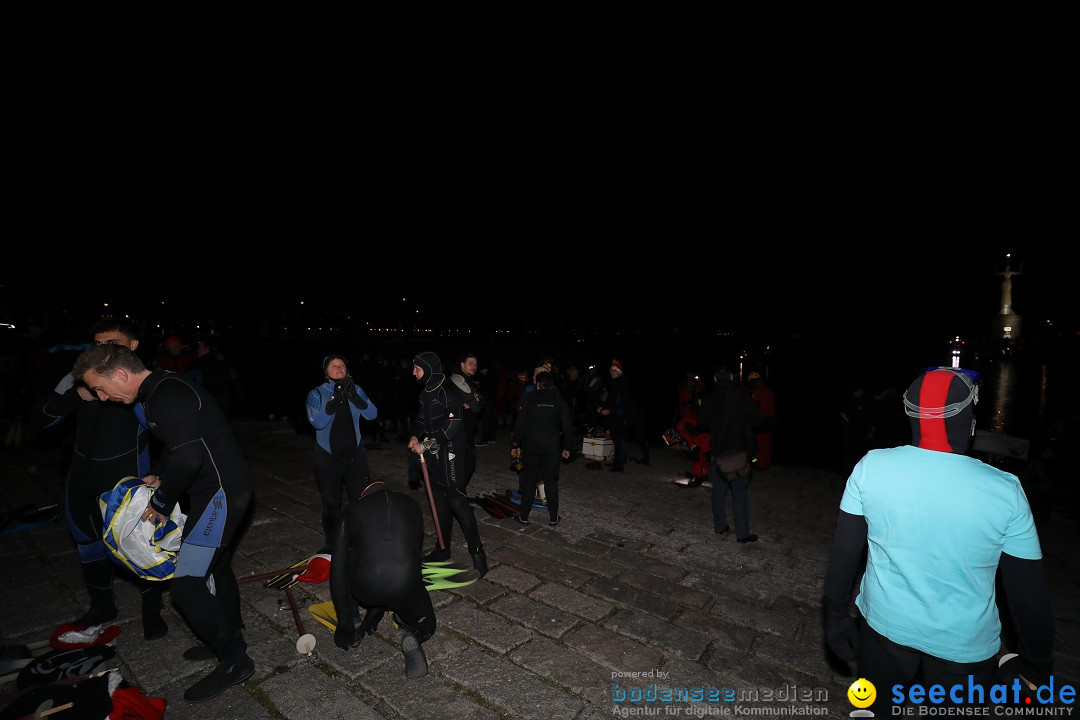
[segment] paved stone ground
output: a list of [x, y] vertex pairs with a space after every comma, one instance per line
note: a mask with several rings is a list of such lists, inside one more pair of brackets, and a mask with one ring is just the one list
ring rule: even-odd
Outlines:
[[[440, 629], [425, 646], [431, 672], [420, 680], [406, 680], [396, 632], [389, 621], [353, 651], [338, 650], [329, 631], [303, 611], [304, 623], [319, 643], [310, 657], [296, 652], [297, 630], [282, 593], [253, 582], [241, 586], [247, 641], [257, 669], [251, 680], [200, 706], [185, 704], [181, 693], [213, 664], [184, 662], [180, 653], [196, 641], [170, 605], [165, 612], [171, 629], [165, 640], [142, 640], [136, 588], [128, 582], [115, 583], [123, 632], [117, 640], [119, 667], [126, 681], [168, 701], [167, 717], [274, 718], [600, 718], [624, 710], [693, 717], [756, 708], [763, 713], [796, 705], [843, 717], [852, 710], [845, 693], [854, 677], [825, 659], [820, 620], [820, 594], [843, 481], [835, 472], [779, 466], [758, 474], [751, 487], [752, 528], [762, 541], [744, 545], [712, 533], [707, 489], [680, 489], [670, 483], [690, 466], [677, 452], [656, 448], [650, 467], [631, 463], [623, 474], [587, 470], [581, 459], [562, 468], [563, 523], [550, 530], [543, 511], [534, 512], [532, 525], [522, 530], [512, 519], [495, 519], [476, 509], [492, 571], [471, 587], [434, 592]], [[321, 546], [319, 500], [309, 460], [313, 440], [280, 423], [237, 422], [237, 429], [257, 480], [257, 506], [236, 553], [235, 570], [240, 577], [286, 567]], [[86, 603], [73, 545], [63, 524], [0, 535], [0, 641], [15, 644], [47, 637], [52, 628], [77, 616]], [[1057, 622], [1056, 674], [1074, 687], [1080, 675], [1080, 538], [1075, 521], [1058, 512], [1042, 536]], [[58, 502], [62, 492], [57, 449], [0, 452], [0, 510]], [[497, 444], [479, 448], [479, 469], [469, 489], [476, 494], [516, 487], [505, 430]], [[613, 692], [649, 689], [652, 684], [673, 688], [731, 688], [742, 702], [613, 702]], [[373, 477], [406, 492], [404, 447], [386, 444], [369, 448]], [[328, 584], [295, 586], [301, 606], [329, 599]], [[458, 527], [452, 535], [455, 560], [470, 561]], [[808, 703], [792, 700], [808, 693], [816, 698]]]

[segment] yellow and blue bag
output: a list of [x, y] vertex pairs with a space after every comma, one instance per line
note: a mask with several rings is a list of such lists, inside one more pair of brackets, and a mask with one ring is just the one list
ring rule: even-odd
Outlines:
[[186, 516], [175, 506], [167, 523], [158, 525], [140, 520], [155, 489], [143, 483], [138, 477], [125, 477], [111, 490], [104, 493], [98, 498], [104, 522], [103, 540], [114, 561], [147, 580], [167, 580], [174, 574]]

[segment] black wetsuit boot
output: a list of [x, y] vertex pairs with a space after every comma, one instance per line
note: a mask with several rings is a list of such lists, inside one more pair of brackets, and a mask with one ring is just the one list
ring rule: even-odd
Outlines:
[[142, 589], [141, 593], [142, 605], [141, 610], [144, 639], [151, 640], [163, 637], [168, 633], [168, 626], [160, 615], [163, 607], [162, 596], [163, 590], [159, 582]]
[[474, 567], [479, 573], [481, 577], [485, 576], [488, 571], [486, 556], [484, 549], [481, 545], [477, 550], [471, 553], [473, 561]]
[[75, 625], [86, 627], [100, 625], [115, 619], [119, 613], [115, 605], [112, 586], [113, 574], [111, 563], [107, 558], [82, 564], [84, 578], [90, 598], [90, 607], [84, 615], [74, 621]]

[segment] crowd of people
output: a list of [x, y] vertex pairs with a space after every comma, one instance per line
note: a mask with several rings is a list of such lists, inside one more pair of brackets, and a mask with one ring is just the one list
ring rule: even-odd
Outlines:
[[[572, 364], [562, 371], [553, 357], [541, 357], [531, 372], [503, 372], [501, 363], [467, 351], [445, 364], [439, 354], [427, 349], [397, 363], [385, 357], [363, 358], [355, 376], [348, 358], [333, 352], [322, 357], [321, 376], [306, 396], [306, 419], [314, 433], [312, 466], [322, 503], [323, 553], [331, 556], [331, 591], [339, 622], [334, 641], [345, 650], [356, 646], [390, 610], [398, 623], [408, 678], [427, 673], [422, 645], [435, 633], [435, 612], [421, 580], [423, 564], [453, 562], [453, 529], [458, 525], [477, 577], [488, 573], [487, 557], [468, 487], [478, 467], [477, 448], [493, 443], [500, 428], [510, 435], [511, 456], [520, 463], [518, 524], [529, 525], [534, 498], [545, 488], [549, 527], [560, 525], [559, 468], [598, 430], [612, 439], [611, 472], [624, 472], [632, 444], [640, 449], [639, 464], [651, 463], [645, 412], [620, 358], [582, 370]], [[1000, 570], [1019, 655], [1011, 670], [1042, 678], [1051, 672], [1053, 625], [1042, 567], [1037, 525], [1019, 477], [970, 457], [978, 385], [962, 370], [939, 368], [921, 374], [900, 399], [910, 420], [908, 434], [877, 415], [862, 386], [854, 383], [841, 406], [846, 484], [825, 581], [825, 632], [829, 649], [880, 687], [915, 679], [945, 683], [970, 674], [980, 682], [993, 681], [1006, 640], [995, 600], [995, 579]], [[77, 424], [65, 491], [66, 520], [80, 560], [90, 607], [74, 624], [99, 625], [118, 617], [112, 593], [114, 566], [104, 551], [97, 498], [123, 476], [139, 477], [153, 490], [141, 520], [163, 524], [180, 502], [188, 518], [175, 573], [166, 587], [180, 614], [203, 643], [183, 653], [188, 660], [217, 659], [217, 666], [184, 692], [188, 702], [209, 700], [251, 676], [255, 667], [246, 650], [237, 584], [230, 561], [254, 493], [247, 462], [230, 425], [234, 408], [245, 404], [239, 375], [222, 353], [203, 341], [192, 350], [174, 335], [166, 338], [153, 362], [144, 362], [133, 327], [110, 319], [95, 324], [69, 371], [35, 408], [33, 427], [45, 433], [73, 415]], [[753, 477], [773, 464], [773, 432], [778, 426], [777, 399], [762, 372], [720, 363], [707, 384], [691, 371], [677, 385], [673, 430], [696, 450], [694, 472], [710, 482], [714, 533], [742, 543], [758, 542], [750, 526], [750, 488]], [[412, 488], [428, 489], [437, 544], [425, 553], [422, 503], [370, 480], [365, 442], [388, 442], [391, 437], [403, 446], [402, 461]], [[161, 583], [141, 583], [144, 639], [165, 637]], [[865, 566], [853, 613], [852, 590], [867, 548]], [[1054, 437], [1076, 435], [1075, 413]], [[886, 712], [884, 695], [874, 709]]]

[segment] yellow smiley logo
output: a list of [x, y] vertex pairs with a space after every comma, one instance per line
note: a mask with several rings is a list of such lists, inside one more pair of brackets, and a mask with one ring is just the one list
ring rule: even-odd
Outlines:
[[852, 705], [857, 708], [864, 709], [870, 706], [876, 698], [876, 688], [872, 683], [864, 678], [859, 678], [848, 689], [848, 698]]

